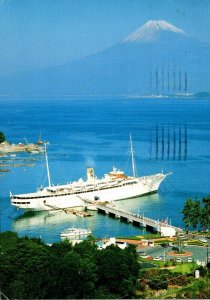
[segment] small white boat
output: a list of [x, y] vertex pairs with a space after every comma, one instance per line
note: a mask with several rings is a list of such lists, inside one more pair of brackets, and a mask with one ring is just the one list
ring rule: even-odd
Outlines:
[[69, 228], [65, 230], [60, 234], [61, 238], [69, 238], [82, 236], [86, 236], [92, 233], [91, 230], [82, 228], [76, 228], [73, 227]]

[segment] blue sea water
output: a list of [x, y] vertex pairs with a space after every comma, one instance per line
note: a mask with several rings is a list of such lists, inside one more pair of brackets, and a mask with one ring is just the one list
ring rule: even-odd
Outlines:
[[[157, 172], [172, 173], [161, 185], [157, 194], [118, 202], [119, 207], [160, 220], [168, 218], [174, 226], [183, 226], [181, 210], [186, 199], [198, 197], [200, 199], [210, 193], [210, 101], [206, 100], [178, 99], [133, 99], [104, 97], [92, 98], [77, 98], [43, 99], [21, 99], [0, 100], [0, 131], [3, 131], [10, 142], [36, 142], [41, 134], [43, 140], [49, 141], [48, 152], [51, 177], [54, 184], [60, 184], [86, 177], [86, 167], [93, 166], [98, 177], [111, 170], [113, 166], [125, 170], [128, 174], [132, 175], [131, 160], [129, 156], [129, 136], [132, 132], [133, 145], [135, 152], [136, 163], [139, 176], [149, 175]], [[10, 205], [9, 192], [18, 193], [34, 192], [39, 186], [47, 184], [46, 176], [45, 159], [43, 155], [29, 154], [17, 154], [17, 157], [0, 158], [1, 162], [17, 164], [32, 159], [34, 166], [8, 167], [11, 171], [7, 173], [0, 173], [0, 199], [1, 231], [10, 230], [17, 231], [19, 235], [26, 235], [40, 237], [45, 241], [49, 243], [60, 240], [59, 233], [66, 228], [73, 226], [90, 228], [96, 237], [103, 237], [137, 235], [141, 235], [145, 230], [106, 216], [95, 213], [93, 217], [83, 218], [61, 212], [54, 213], [49, 215], [45, 212], [29, 216], [24, 215], [22, 211], [17, 211]], [[185, 137], [185, 125], [187, 129], [187, 159], [184, 161]], [[173, 157], [174, 139], [174, 131], [176, 136], [175, 158]], [[168, 131], [170, 135], [170, 154], [168, 158]], [[157, 143], [158, 147], [158, 159], [156, 159]], [[158, 143], [156, 139], [156, 129], [158, 133]], [[162, 137], [164, 130], [164, 142]], [[181, 155], [179, 160], [179, 151]]]

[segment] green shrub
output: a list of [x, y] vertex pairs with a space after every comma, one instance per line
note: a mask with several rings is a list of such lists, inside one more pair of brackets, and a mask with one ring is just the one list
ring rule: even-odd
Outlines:
[[3, 132], [0, 132], [0, 144], [4, 142], [6, 140], [5, 136]]

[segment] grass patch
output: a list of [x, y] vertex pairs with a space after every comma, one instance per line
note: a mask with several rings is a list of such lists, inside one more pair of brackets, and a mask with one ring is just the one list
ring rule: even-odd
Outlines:
[[165, 266], [165, 262], [163, 261], [157, 261], [153, 260], [152, 263], [161, 268]]
[[[159, 234], [146, 234], [148, 235], [135, 236], [131, 236], [117, 237], [117, 239], [124, 239], [137, 240], [148, 239], [146, 240], [150, 239], [161, 238], [161, 235]], [[161, 240], [160, 242], [162, 242]]]
[[206, 244], [200, 241], [195, 240], [191, 240], [186, 242], [188, 243], [186, 244], [190, 245], [203, 246], [207, 245]]
[[116, 239], [122, 239], [135, 240], [140, 240], [138, 241], [142, 240], [143, 237], [139, 236], [125, 236], [121, 237], [116, 237]]
[[162, 236], [158, 233], [156, 234], [151, 234], [153, 233], [149, 234], [148, 234], [143, 237], [143, 238], [148, 239], [162, 238], [160, 237]]
[[185, 254], [187, 252], [185, 251], [182, 250], [178, 251], [174, 251], [175, 254]]
[[185, 274], [190, 273], [196, 269], [196, 264], [194, 263], [186, 263], [184, 264], [180, 264], [175, 267], [171, 272], [179, 272], [183, 274]]

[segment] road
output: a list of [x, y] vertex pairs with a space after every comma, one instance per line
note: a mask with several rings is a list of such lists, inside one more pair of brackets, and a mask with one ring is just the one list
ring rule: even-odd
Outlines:
[[[139, 251], [145, 252], [148, 255], [153, 257], [154, 258], [160, 256], [164, 256], [164, 251], [165, 253], [165, 257], [166, 261], [170, 259], [171, 258], [175, 258], [172, 256], [168, 256], [167, 253], [172, 251], [172, 247], [168, 247], [164, 248], [161, 246], [157, 246], [153, 247], [143, 248]], [[205, 261], [206, 263], [207, 257], [207, 247], [193, 246], [187, 246], [182, 250], [187, 251], [188, 251], [192, 253], [192, 256], [191, 256], [194, 261], [198, 260], [201, 261]], [[175, 257], [181, 257], [181, 259], [183, 262], [187, 262], [188, 257], [180, 256], [175, 255], [177, 256]], [[210, 256], [210, 249], [209, 247], [209, 252], [208, 256]]]

